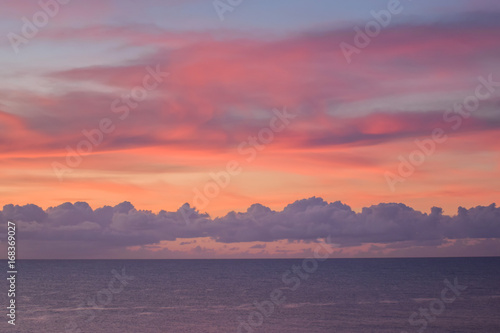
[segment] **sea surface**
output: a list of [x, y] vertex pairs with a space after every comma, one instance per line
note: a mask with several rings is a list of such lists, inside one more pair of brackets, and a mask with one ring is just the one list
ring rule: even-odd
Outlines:
[[490, 258], [377, 259], [329, 259], [324, 261], [296, 259], [276, 260], [30, 260], [18, 261], [16, 301], [16, 326], [7, 324], [7, 284], [5, 280], [0, 297], [4, 313], [0, 332], [73, 332], [112, 333], [135, 332], [140, 333], [155, 332], [267, 332], [272, 333], [294, 332], [315, 333], [338, 332], [486, 332], [500, 333], [500, 257]]

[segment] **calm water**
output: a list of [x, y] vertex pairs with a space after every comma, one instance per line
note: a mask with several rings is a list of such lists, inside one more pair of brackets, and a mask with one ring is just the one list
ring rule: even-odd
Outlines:
[[[332, 259], [318, 263], [317, 270], [311, 261], [306, 267], [311, 273], [299, 272], [302, 278], [291, 272], [282, 281], [282, 275], [296, 265], [301, 266], [304, 260], [144, 260], [20, 261], [17, 285], [18, 291], [17, 298], [18, 308], [16, 326], [7, 325], [5, 315], [0, 327], [0, 332], [65, 332], [67, 328], [74, 327], [74, 332], [236, 332], [333, 332], [416, 332], [428, 324], [424, 332], [500, 332], [500, 258], [455, 258], [451, 259]], [[460, 286], [468, 286], [464, 291], [457, 290], [458, 297], [452, 291], [444, 290], [446, 303], [441, 300], [446, 278], [453, 283], [456, 277]], [[270, 306], [272, 290], [280, 296], [273, 298], [276, 302], [285, 297], [283, 304]], [[413, 326], [408, 321], [410, 316], [420, 308], [429, 316], [415, 314]], [[7, 304], [6, 289], [1, 290], [2, 309]], [[124, 267], [126, 276], [117, 281], [112, 269], [120, 275]], [[263, 306], [260, 313], [253, 304], [256, 300]]]

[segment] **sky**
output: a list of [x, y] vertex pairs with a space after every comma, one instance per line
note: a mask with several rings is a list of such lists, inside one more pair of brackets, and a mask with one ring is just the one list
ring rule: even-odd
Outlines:
[[310, 256], [318, 242], [332, 241], [334, 257], [500, 256], [500, 148], [500, 3], [496, 1], [402, 1], [211, 0], [104, 0], [98, 1], [58, 0], [26, 1], [0, 0], [0, 209], [0, 223], [15, 220], [19, 230], [19, 255], [23, 258], [279, 258]]

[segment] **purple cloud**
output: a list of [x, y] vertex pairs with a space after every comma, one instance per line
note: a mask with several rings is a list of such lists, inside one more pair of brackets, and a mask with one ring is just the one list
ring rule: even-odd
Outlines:
[[[438, 246], [450, 240], [500, 238], [500, 209], [494, 204], [467, 209], [460, 207], [456, 216], [443, 215], [441, 208], [433, 207], [429, 215], [399, 203], [382, 203], [364, 208], [358, 213], [339, 201], [330, 204], [321, 198], [314, 197], [300, 200], [286, 206], [282, 211], [274, 211], [260, 204], [251, 205], [246, 212], [230, 212], [225, 217], [212, 218], [207, 214], [202, 214], [186, 204], [174, 212], [161, 211], [157, 213], [135, 209], [131, 203], [125, 202], [113, 207], [106, 206], [93, 210], [86, 202], [66, 203], [44, 210], [33, 204], [23, 206], [8, 204], [0, 212], [0, 223], [6, 225], [7, 220], [16, 220], [19, 236], [27, 248], [31, 244], [44, 244], [44, 248], [51, 249], [37, 255], [49, 257], [54, 248], [66, 249], [78, 257], [102, 251], [125, 249], [130, 246], [142, 246], [184, 238], [210, 237], [218, 242], [227, 243], [252, 242], [268, 242], [280, 240], [299, 241], [316, 241], [329, 236], [337, 244], [342, 247], [356, 246], [368, 243], [384, 244], [391, 248], [404, 248], [412, 246]], [[266, 245], [256, 245], [252, 248], [264, 248]], [[186, 223], [185, 216], [190, 217], [190, 223]]]

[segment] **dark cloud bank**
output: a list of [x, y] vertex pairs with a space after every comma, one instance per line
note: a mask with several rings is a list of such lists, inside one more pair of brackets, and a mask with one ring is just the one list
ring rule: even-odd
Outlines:
[[230, 212], [226, 216], [212, 219], [209, 215], [200, 213], [186, 204], [175, 212], [160, 211], [156, 214], [150, 211], [138, 210], [127, 201], [113, 207], [107, 206], [93, 210], [86, 202], [67, 203], [44, 210], [36, 205], [5, 205], [0, 213], [0, 221], [5, 227], [7, 220], [16, 220], [20, 245], [32, 249], [26, 254], [33, 256], [33, 249], [37, 247], [40, 257], [59, 257], [64, 250], [64, 257], [82, 257], [121, 250], [126, 251], [125, 247], [147, 245], [178, 238], [210, 237], [221, 243], [232, 243], [256, 241], [267, 242], [278, 240], [299, 241], [315, 241], [329, 236], [340, 248], [370, 243], [384, 244], [392, 248], [412, 246], [437, 246], [451, 240], [478, 239], [500, 239], [500, 209], [494, 204], [467, 209], [460, 207], [454, 216], [443, 215], [441, 208], [433, 207], [429, 215], [400, 203], [384, 203], [364, 208], [357, 214], [349, 206], [338, 202], [328, 203], [320, 198], [314, 197], [289, 204], [281, 211], [274, 211], [260, 204], [254, 204], [243, 213]]

